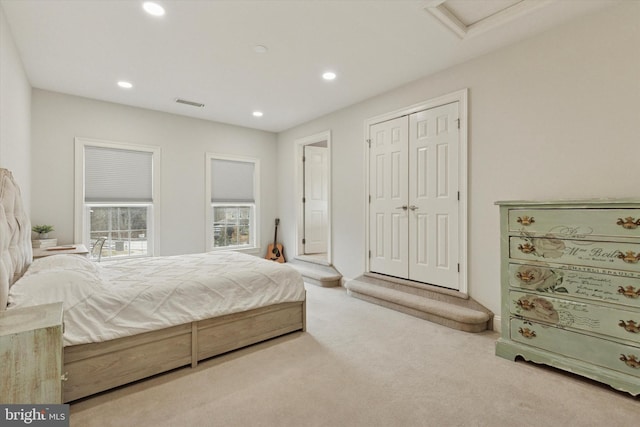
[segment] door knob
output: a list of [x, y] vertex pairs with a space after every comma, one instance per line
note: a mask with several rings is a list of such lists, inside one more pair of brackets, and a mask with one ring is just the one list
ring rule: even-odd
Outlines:
[[408, 207], [411, 211], [414, 211], [418, 209], [418, 206], [414, 205], [412, 205]]
[[402, 205], [401, 207], [397, 207], [394, 209], [401, 209], [406, 211], [408, 207], [406, 206], [408, 205]]

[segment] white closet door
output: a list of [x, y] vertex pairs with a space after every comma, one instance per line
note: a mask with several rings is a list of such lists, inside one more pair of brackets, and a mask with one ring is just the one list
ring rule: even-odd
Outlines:
[[459, 228], [458, 199], [459, 155], [458, 102], [412, 114], [409, 119], [409, 171], [408, 175], [409, 189], [409, 279], [454, 289], [459, 289], [458, 263], [459, 259]]
[[405, 116], [370, 126], [370, 193], [369, 219], [370, 263], [370, 271], [404, 278], [408, 277], [408, 181], [407, 177], [408, 147], [408, 118]]
[[369, 230], [370, 254], [369, 271], [458, 290], [460, 285], [459, 280], [460, 233], [458, 192], [459, 188], [459, 102], [444, 105], [370, 126], [369, 175], [370, 181]]
[[305, 146], [304, 151], [305, 160], [304, 165], [304, 175], [305, 221], [304, 225], [305, 229], [305, 239], [304, 254], [327, 253], [328, 215], [328, 172], [327, 168], [328, 154], [327, 147]]

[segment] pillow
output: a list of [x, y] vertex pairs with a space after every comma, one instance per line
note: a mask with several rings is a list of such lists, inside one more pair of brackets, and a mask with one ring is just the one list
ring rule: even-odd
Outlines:
[[52, 270], [52, 269], [67, 270], [83, 271], [95, 274], [98, 272], [98, 267], [96, 263], [91, 261], [86, 257], [69, 254], [57, 254], [37, 259], [34, 260], [27, 270], [26, 275]]
[[93, 272], [80, 270], [66, 270], [55, 268], [47, 270], [42, 270], [26, 274], [10, 288], [8, 300], [8, 308], [32, 306], [62, 301], [65, 312], [88, 298], [93, 294], [103, 289], [98, 275]]

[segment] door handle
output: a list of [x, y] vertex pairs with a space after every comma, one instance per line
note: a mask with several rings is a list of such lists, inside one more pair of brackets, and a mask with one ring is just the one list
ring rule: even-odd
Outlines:
[[405, 211], [408, 209], [407, 205], [402, 205], [401, 207], [397, 207], [394, 209], [401, 209]]
[[418, 206], [414, 205], [412, 205], [407, 208], [410, 209], [412, 211], [414, 211], [418, 209]]

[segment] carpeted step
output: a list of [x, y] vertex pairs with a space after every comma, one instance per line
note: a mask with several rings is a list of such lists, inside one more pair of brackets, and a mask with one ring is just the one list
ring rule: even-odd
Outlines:
[[331, 287], [340, 286], [341, 282], [342, 276], [333, 266], [329, 265], [303, 261], [298, 259], [294, 259], [287, 263], [287, 264], [300, 272], [305, 282], [324, 287]]
[[490, 313], [480, 310], [448, 302], [408, 293], [403, 291], [357, 280], [351, 280], [346, 285], [349, 294], [360, 299], [373, 303], [456, 329], [468, 332], [479, 332], [487, 330], [492, 317]]

